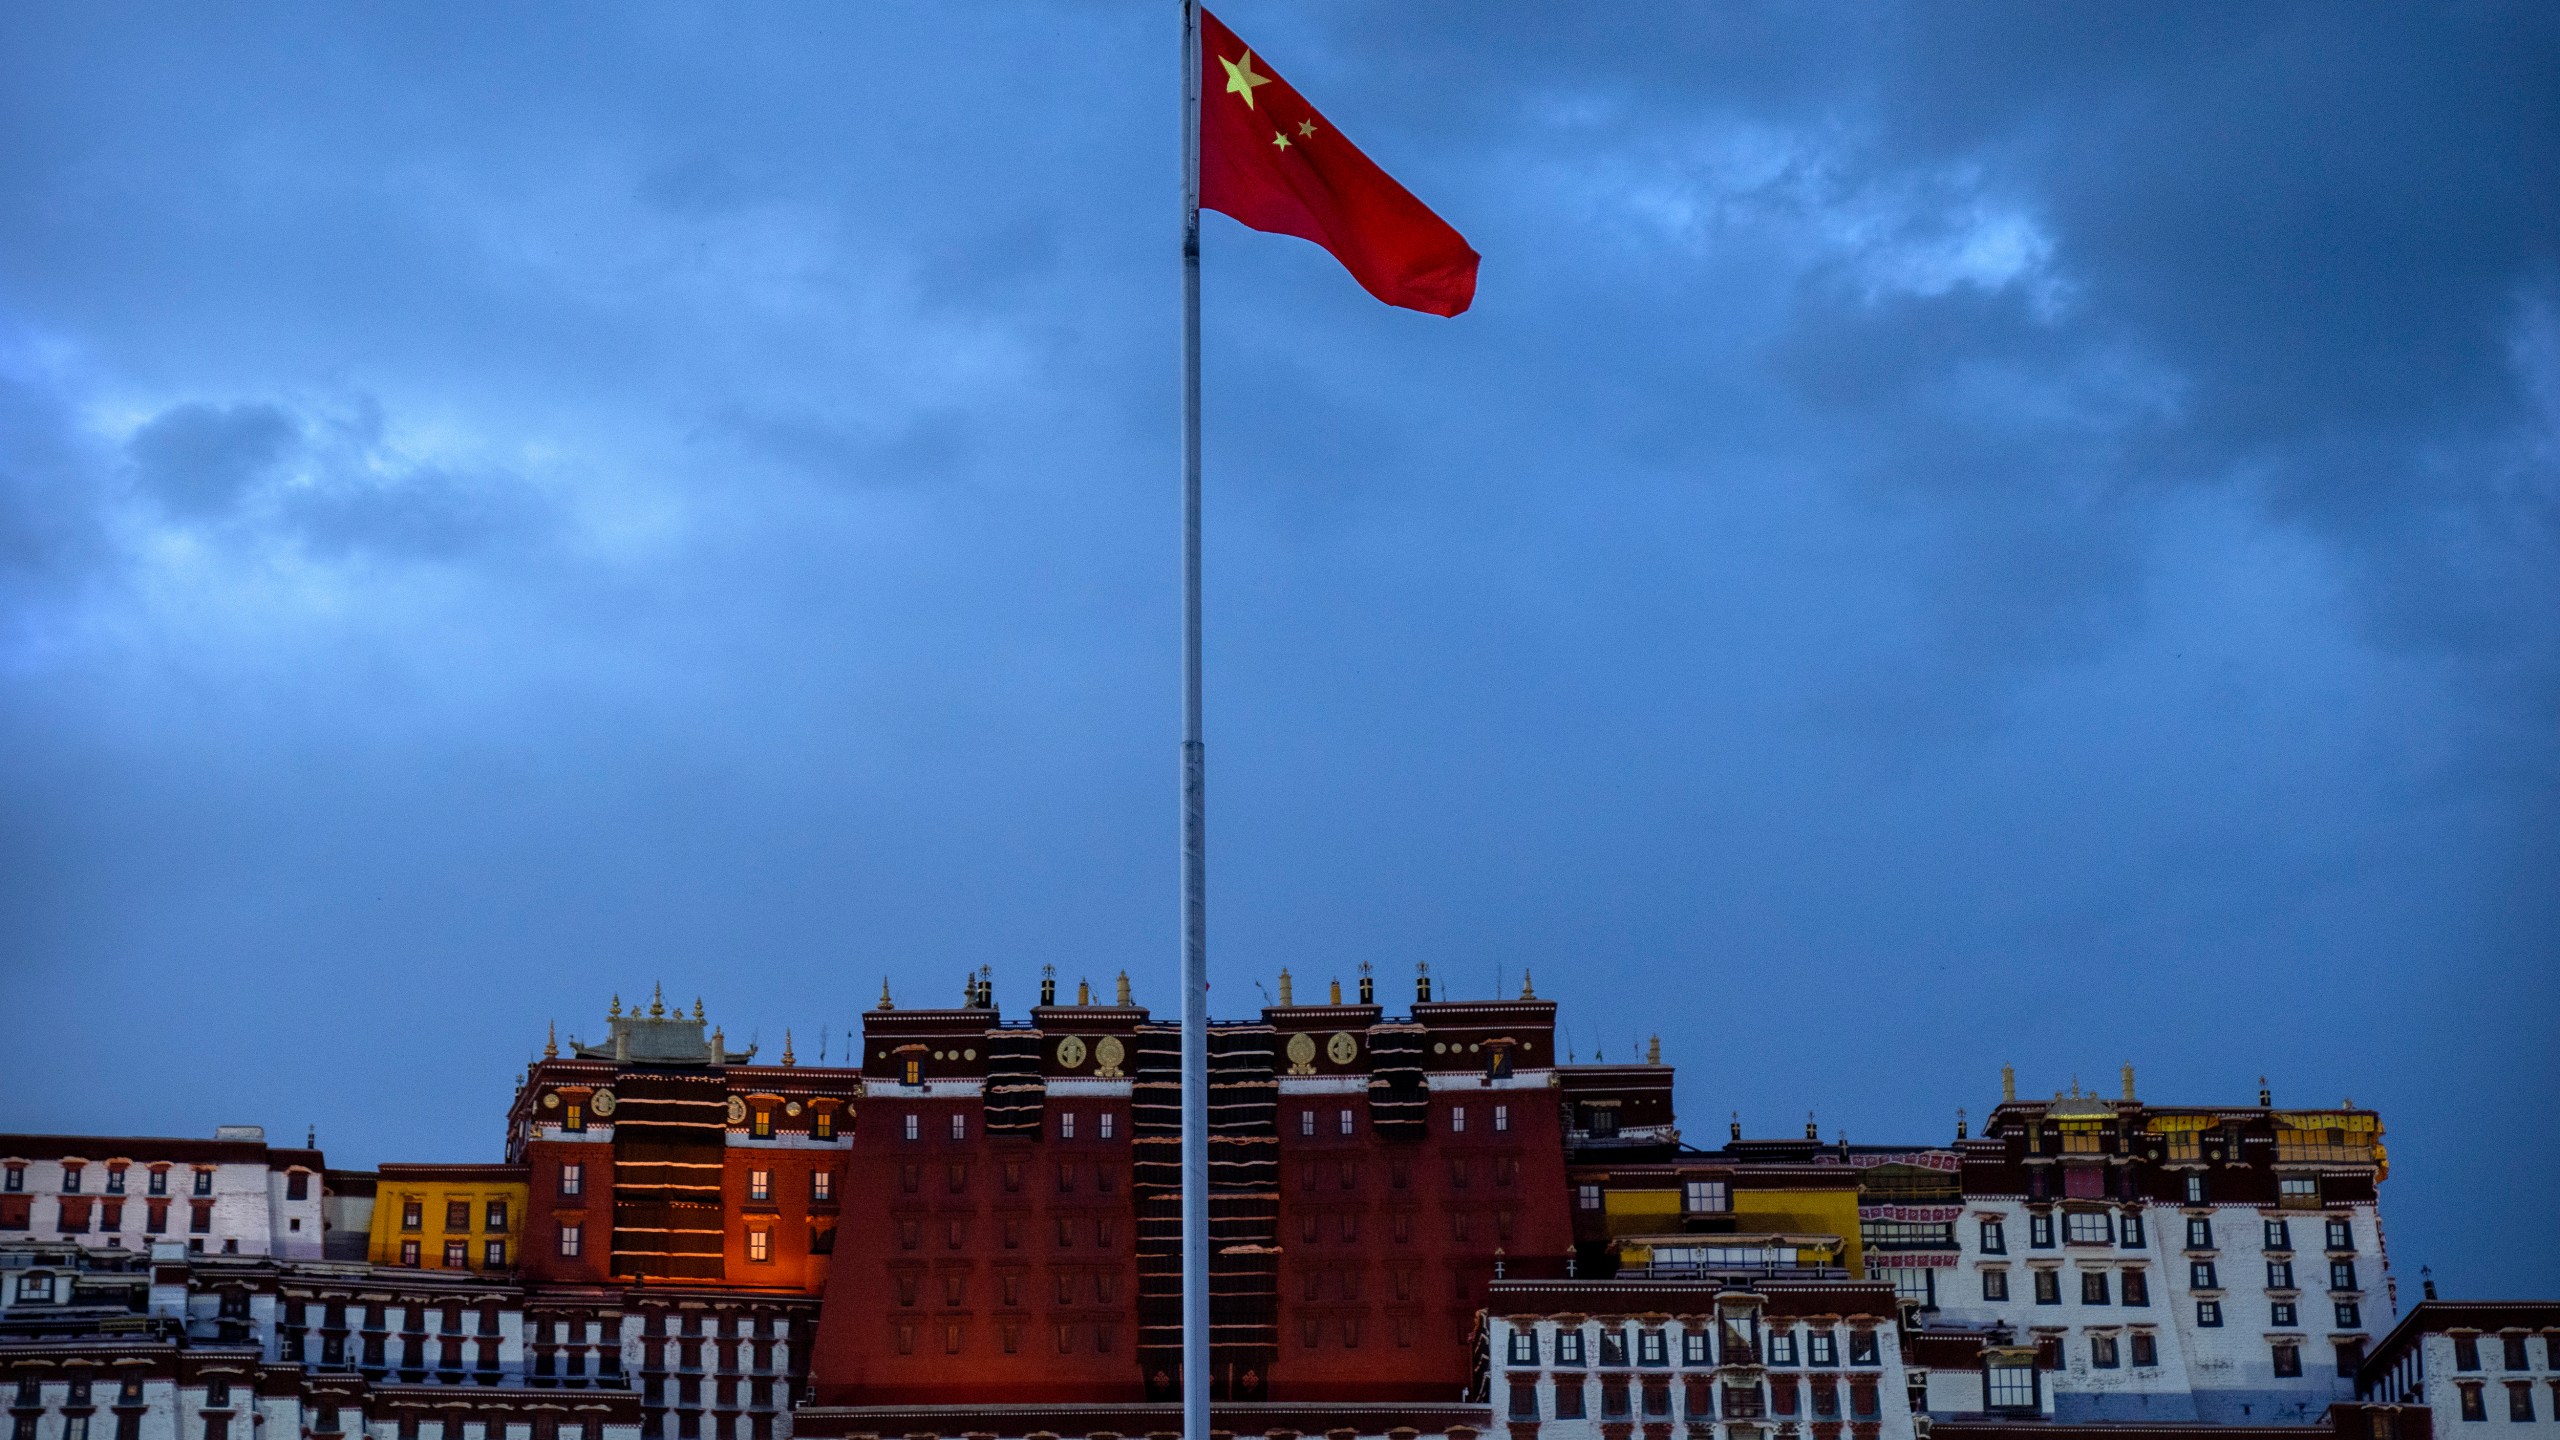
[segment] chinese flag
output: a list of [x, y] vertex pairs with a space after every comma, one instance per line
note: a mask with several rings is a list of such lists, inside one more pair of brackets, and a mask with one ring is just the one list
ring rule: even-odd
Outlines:
[[1329, 250], [1372, 295], [1388, 304], [1450, 317], [1465, 311], [1473, 301], [1479, 257], [1460, 235], [1363, 154], [1214, 16], [1202, 11], [1202, 99], [1199, 203], [1259, 230], [1305, 238]]

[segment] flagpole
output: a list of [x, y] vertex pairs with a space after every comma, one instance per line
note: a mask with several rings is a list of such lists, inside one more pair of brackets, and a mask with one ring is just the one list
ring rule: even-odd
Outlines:
[[1181, 1109], [1182, 1362], [1183, 1432], [1186, 1440], [1210, 1440], [1211, 1355], [1209, 1250], [1205, 865], [1205, 755], [1202, 723], [1200, 230], [1201, 0], [1183, 0], [1182, 237], [1182, 368], [1183, 618]]

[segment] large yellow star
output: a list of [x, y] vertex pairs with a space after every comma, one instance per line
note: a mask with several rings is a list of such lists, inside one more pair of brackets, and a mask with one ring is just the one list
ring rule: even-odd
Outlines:
[[1229, 77], [1225, 93], [1240, 94], [1250, 109], [1255, 105], [1253, 92], [1256, 87], [1271, 83], [1270, 77], [1259, 75], [1253, 72], [1253, 58], [1248, 48], [1239, 61], [1230, 61], [1220, 56], [1220, 62]]

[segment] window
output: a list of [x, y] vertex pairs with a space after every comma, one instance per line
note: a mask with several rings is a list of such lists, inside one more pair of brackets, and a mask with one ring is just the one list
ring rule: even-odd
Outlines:
[[1059, 1118], [1060, 1122], [1060, 1139], [1074, 1139], [1076, 1132], [1076, 1115], [1072, 1112], [1062, 1112]]
[[[287, 1177], [286, 1198], [292, 1201], [308, 1200], [310, 1174], [299, 1170], [288, 1173]], [[118, 1169], [110, 1173], [108, 1187], [109, 1193], [123, 1193], [123, 1170]]]
[[2291, 1249], [2289, 1221], [2279, 1219], [2263, 1222], [2263, 1248], [2269, 1251], [2287, 1251]]
[[484, 1209], [484, 1230], [493, 1233], [505, 1234], [509, 1227], [509, 1204], [504, 1198], [486, 1201]]
[[2186, 1220], [2186, 1235], [2185, 1248], [2192, 1250], [2205, 1250], [2215, 1248], [2210, 1219], [2203, 1217], [2191, 1217]]
[[577, 1258], [582, 1252], [582, 1224], [573, 1222], [560, 1224], [558, 1252], [563, 1258]]
[[1708, 1334], [1703, 1331], [1687, 1331], [1682, 1336], [1682, 1364], [1690, 1366], [1704, 1366], [1710, 1363]]
[[167, 1194], [167, 1170], [165, 1166], [152, 1168], [150, 1172], [146, 1194], [158, 1196]]
[[[1787, 1330], [1772, 1332], [1768, 1335], [1766, 1343], [1767, 1363], [1773, 1366], [1794, 1366], [1797, 1362], [1797, 1344], [1795, 1332]], [[1733, 1337], [1729, 1334], [1728, 1341], [1730, 1346]]]
[[2360, 1368], [2365, 1352], [2365, 1342], [2358, 1337], [2338, 1341], [2334, 1344], [2336, 1373], [2339, 1377], [2352, 1379]]
[[1349, 1136], [1355, 1133], [1354, 1111], [1346, 1108], [1338, 1111], [1338, 1133], [1344, 1136]]
[[1514, 1328], [1509, 1335], [1509, 1364], [1535, 1366], [1538, 1362], [1538, 1340], [1535, 1331], [1525, 1328]]
[[1688, 1214], [1715, 1214], [1727, 1212], [1731, 1207], [1727, 1182], [1719, 1180], [1692, 1180], [1686, 1182], [1684, 1188], [1684, 1207]]
[[559, 1168], [557, 1191], [562, 1198], [577, 1198], [583, 1195], [583, 1164], [579, 1162], [562, 1163]]
[[2197, 1301], [2197, 1314], [2196, 1323], [2199, 1328], [2219, 1328], [2223, 1323], [2221, 1302], [2209, 1300]]
[[53, 1276], [49, 1273], [37, 1273], [22, 1277], [18, 1286], [18, 1298], [23, 1301], [49, 1301], [53, 1294]]
[[1100, 1139], [1109, 1140], [1114, 1138], [1116, 1117], [1113, 1112], [1103, 1111], [1097, 1117], [1097, 1134]]
[[1493, 1128], [1498, 1133], [1507, 1133], [1509, 1129], [1508, 1110], [1507, 1104], [1498, 1104], [1493, 1107]]
[[2350, 1260], [2337, 1260], [2330, 1263], [2329, 1288], [2333, 1291], [2353, 1291], [2359, 1288], [2355, 1263]]
[[747, 1257], [752, 1262], [762, 1263], [771, 1260], [771, 1229], [762, 1227], [750, 1227], [747, 1232]]
[[750, 1170], [747, 1189], [747, 1198], [752, 1201], [769, 1201], [772, 1197], [771, 1170], [758, 1168]]
[[2032, 1248], [2050, 1248], [2055, 1244], [2053, 1219], [2050, 1214], [2035, 1214], [2030, 1216], [2030, 1244]]
[[193, 1194], [199, 1197], [210, 1196], [213, 1192], [213, 1172], [209, 1169], [199, 1169], [194, 1172]]
[[819, 1202], [827, 1202], [833, 1200], [833, 1175], [831, 1171], [822, 1169], [810, 1173], [810, 1199]]
[[2190, 1261], [2190, 1288], [2197, 1290], [2211, 1290], [2220, 1288], [2216, 1263], [2209, 1260]]
[[2156, 1335], [2146, 1331], [2136, 1331], [2129, 1338], [2132, 1365], [2137, 1368], [2152, 1368], [2158, 1365]]
[[469, 1269], [468, 1252], [468, 1240], [450, 1240], [445, 1244], [443, 1264], [446, 1268], [457, 1269]]
[[2503, 1336], [2503, 1368], [2513, 1371], [2522, 1371], [2530, 1368], [2525, 1336], [2511, 1334]]
[[1466, 1129], [1467, 1114], [1465, 1106], [1451, 1106], [1449, 1131], [1454, 1134], [1463, 1134]]
[[2359, 1303], [2352, 1301], [2335, 1302], [2333, 1309], [2335, 1328], [2346, 1330], [2362, 1329]]
[[1980, 1251], [1986, 1254], [2007, 1254], [2003, 1221], [1987, 1217], [1981, 1221], [1979, 1227]]
[[491, 1239], [484, 1241], [484, 1267], [491, 1269], [503, 1269], [506, 1264], [506, 1246], [503, 1240]]
[[415, 1268], [421, 1264], [421, 1242], [414, 1239], [401, 1241], [399, 1256], [399, 1263], [403, 1266]]
[[2459, 1392], [2460, 1418], [2466, 1421], [2486, 1421], [2486, 1412], [2482, 1385], [2477, 1382], [2460, 1382], [2457, 1387]]
[[2207, 1203], [2207, 1193], [2206, 1178], [2203, 1173], [2190, 1173], [2185, 1177], [2184, 1192], [2185, 1204], [2199, 1205]]
[[1981, 1273], [1982, 1298], [1987, 1302], [2006, 1302], [2009, 1298], [2008, 1273], [2005, 1267], [1985, 1268]]
[[906, 1058], [902, 1066], [902, 1083], [908, 1086], [920, 1086], [922, 1082], [921, 1071], [921, 1058]]
[[443, 1228], [448, 1231], [469, 1231], [472, 1227], [470, 1202], [466, 1199], [447, 1201]]
[[2036, 1369], [2031, 1362], [1993, 1360], [1986, 1366], [1985, 1377], [1986, 1408], [1996, 1410], [2033, 1410], [2038, 1408]]
[[967, 1137], [967, 1120], [964, 1114], [955, 1112], [949, 1118], [949, 1138], [954, 1141], [964, 1141]]
[[2279, 1200], [2301, 1203], [2317, 1204], [2319, 1197], [2319, 1184], [2316, 1176], [2288, 1176], [2279, 1178]]
[[2279, 1378], [2299, 1378], [2302, 1374], [2300, 1345], [2293, 1342], [2275, 1342], [2270, 1346], [2274, 1373]]
[[1587, 1385], [1579, 1376], [1559, 1378], [1556, 1383], [1555, 1400], [1556, 1417], [1560, 1420], [1586, 1418]]
[[401, 1230], [406, 1231], [417, 1231], [423, 1228], [423, 1202], [416, 1199], [404, 1199], [401, 1212]]
[[1807, 1335], [1806, 1364], [1816, 1367], [1832, 1367], [1838, 1364], [1836, 1339], [1829, 1330], [1814, 1330]]
[[2093, 1335], [2090, 1340], [2090, 1362], [2093, 1368], [2111, 1369], [2120, 1367], [2120, 1354], [2118, 1339], [2111, 1335]]
[[2066, 1214], [2066, 1239], [2072, 1244], [2107, 1244], [2113, 1241], [2111, 1218], [2106, 1212], [2074, 1211]]
[[1558, 1330], [1555, 1339], [1555, 1363], [1560, 1366], [1581, 1366], [1586, 1364], [1585, 1335], [1579, 1327]]
[[2286, 1301], [2275, 1301], [2270, 1304], [2270, 1324], [2282, 1328], [2291, 1328], [2298, 1324], [2298, 1311], [2294, 1302]]
[[2033, 1288], [2035, 1304], [2044, 1305], [2056, 1305], [2060, 1303], [2059, 1273], [2049, 1269], [2038, 1269], [2033, 1272]]
[[1657, 1329], [1646, 1329], [1638, 1332], [1637, 1363], [1643, 1366], [1659, 1367], [1668, 1364], [1667, 1344], [1663, 1332]]
[[2149, 1303], [2147, 1271], [2136, 1268], [2123, 1271], [2121, 1278], [2121, 1303], [2129, 1307], [2147, 1307]]
[[2462, 1371], [2475, 1371], [2481, 1368], [2477, 1337], [2472, 1335], [2456, 1335], [2454, 1341], [2456, 1368]]
[[2350, 1222], [2343, 1219], [2331, 1219], [2326, 1222], [2325, 1248], [2332, 1251], [2352, 1252], [2356, 1249]]
[[1879, 1344], [1876, 1332], [1872, 1330], [1854, 1330], [1850, 1337], [1850, 1364], [1854, 1366], [1874, 1366], [1879, 1364]]
[[5, 1172], [0, 1172], [0, 1188], [9, 1193], [22, 1193], [25, 1186], [25, 1168], [23, 1164], [10, 1164], [5, 1167]]
[[1315, 1113], [1311, 1110], [1301, 1110], [1299, 1118], [1299, 1134], [1303, 1137], [1314, 1137], [1316, 1130]]
[[227, 1408], [230, 1403], [230, 1386], [228, 1380], [220, 1378], [208, 1379], [205, 1408]]
[[585, 1129], [583, 1102], [571, 1101], [565, 1105], [562, 1129], [568, 1132], [581, 1132]]
[[814, 1112], [812, 1119], [812, 1138], [822, 1141], [833, 1140], [835, 1132], [835, 1115], [833, 1109], [822, 1109]]
[[1599, 1184], [1584, 1183], [1577, 1186], [1577, 1207], [1585, 1211], [1598, 1211], [1603, 1207], [1602, 1188]]
[[2508, 1396], [2508, 1417], [2509, 1421], [2532, 1422], [2536, 1417], [2531, 1384], [2524, 1382], [2509, 1382], [2506, 1387]]
[[2294, 1289], [2294, 1280], [2293, 1269], [2290, 1261], [2268, 1261], [2266, 1267], [2266, 1285], [2269, 1290]]
[[903, 1118], [903, 1138], [908, 1141], [920, 1140], [920, 1116], [914, 1113], [906, 1113]]
[[2143, 1216], [2138, 1212], [2127, 1211], [2121, 1218], [2119, 1224], [2120, 1243], [2125, 1248], [2141, 1248], [2145, 1245]]
[[2109, 1282], [2105, 1271], [2084, 1271], [2081, 1275], [2081, 1303], [2088, 1305], [2105, 1305], [2110, 1303]]
[[1599, 1362], [1602, 1367], [1625, 1367], [1628, 1363], [1628, 1353], [1624, 1329], [1614, 1325], [1603, 1326], [1599, 1333], [1600, 1349]]

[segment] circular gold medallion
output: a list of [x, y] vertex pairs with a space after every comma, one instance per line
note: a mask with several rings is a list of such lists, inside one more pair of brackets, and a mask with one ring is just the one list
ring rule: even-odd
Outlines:
[[1357, 1040], [1348, 1032], [1337, 1032], [1331, 1036], [1327, 1043], [1327, 1056], [1336, 1065], [1349, 1065], [1356, 1060], [1358, 1053]]
[[547, 1109], [557, 1109], [561, 1103], [557, 1092], [549, 1092], [543, 1098], [543, 1106]]
[[1117, 1075], [1119, 1067], [1126, 1056], [1125, 1044], [1116, 1036], [1105, 1036], [1094, 1046], [1094, 1053], [1100, 1070], [1110, 1075]]
[[1065, 1068], [1072, 1069], [1080, 1067], [1087, 1057], [1087, 1045], [1081, 1037], [1069, 1036], [1060, 1041], [1056, 1050], [1057, 1061]]
[[1311, 1036], [1302, 1032], [1292, 1035], [1287, 1043], [1286, 1051], [1288, 1059], [1295, 1065], [1302, 1067], [1311, 1065], [1317, 1053], [1316, 1043]]
[[785, 1107], [786, 1115], [797, 1116], [803, 1112], [803, 1106], [801, 1102], [795, 1100], [787, 1103]]
[[732, 1095], [727, 1102], [726, 1117], [729, 1124], [743, 1124], [747, 1118], [748, 1108], [743, 1098]]
[[592, 1095], [590, 1105], [593, 1113], [600, 1117], [608, 1117], [613, 1113], [617, 1103], [616, 1098], [609, 1089], [598, 1089]]

